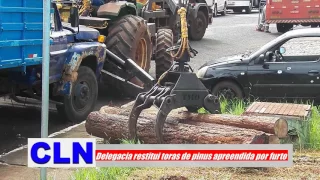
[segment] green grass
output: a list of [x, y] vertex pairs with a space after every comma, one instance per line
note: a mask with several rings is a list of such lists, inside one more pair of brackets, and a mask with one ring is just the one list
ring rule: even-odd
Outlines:
[[109, 167], [105, 168], [84, 168], [76, 170], [72, 178], [70, 179], [79, 180], [125, 180], [133, 171], [137, 169], [138, 168], [130, 168], [112, 167]]
[[313, 106], [312, 109], [312, 115], [310, 125], [310, 148], [315, 149], [320, 149], [320, 115], [319, 111], [320, 109], [319, 105], [318, 107]]
[[[129, 175], [135, 170], [139, 169], [140, 168], [122, 167], [107, 167], [105, 168], [85, 168], [77, 169], [71, 178], [73, 180], [126, 180]], [[129, 140], [123, 139], [119, 141], [122, 144], [141, 144], [141, 142], [140, 141], [136, 142]]]
[[221, 113], [224, 114], [241, 115], [245, 110], [248, 105], [251, 103], [236, 99], [231, 101], [228, 101], [224, 99], [221, 99], [220, 105], [221, 107]]
[[[240, 115], [243, 113], [250, 103], [249, 101], [247, 102], [240, 100], [236, 99], [234, 100], [228, 101], [225, 99], [221, 98], [220, 101], [221, 114], [225, 114]], [[207, 111], [203, 108], [202, 108], [198, 110], [198, 113], [202, 114], [206, 114], [210, 112]]]
[[[78, 180], [123, 180], [127, 178], [131, 173], [140, 168], [134, 168], [112, 167], [106, 168], [88, 168], [78, 169], [74, 174], [73, 178], [71, 179]], [[312, 106], [312, 114], [310, 126], [310, 148], [315, 150], [319, 150], [320, 148], [320, 107]], [[239, 100], [228, 101], [224, 99], [220, 99], [221, 113], [226, 114], [241, 115], [245, 110], [251, 103]], [[123, 144], [143, 144], [139, 141], [136, 143], [132, 141], [123, 139], [121, 142]], [[204, 108], [198, 109], [198, 113], [205, 114], [209, 113]]]

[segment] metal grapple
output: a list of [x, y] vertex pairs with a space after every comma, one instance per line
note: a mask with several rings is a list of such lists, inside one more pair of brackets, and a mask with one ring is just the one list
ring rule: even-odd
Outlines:
[[188, 39], [188, 32], [186, 18], [186, 9], [183, 7], [178, 10], [181, 20], [181, 38], [176, 45], [166, 50], [171, 53], [171, 54], [174, 59], [174, 62], [170, 69], [163, 74], [155, 85], [147, 92], [139, 93], [129, 116], [129, 138], [133, 140], [138, 140], [136, 127], [138, 118], [142, 110], [149, 108], [153, 105], [159, 109], [156, 120], [155, 129], [157, 140], [159, 144], [164, 143], [162, 132], [167, 115], [174, 109], [185, 107], [190, 111], [195, 111], [202, 107], [211, 113], [220, 113], [220, 103], [218, 97], [210, 94], [208, 90], [197, 77], [188, 63], [191, 57], [194, 57], [198, 52], [190, 47]]

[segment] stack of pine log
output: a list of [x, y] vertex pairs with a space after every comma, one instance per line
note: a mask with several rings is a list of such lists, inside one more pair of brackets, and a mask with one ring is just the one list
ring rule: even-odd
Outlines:
[[[163, 131], [165, 143], [170, 144], [180, 144], [184, 143], [193, 144], [279, 144], [281, 138], [285, 138], [288, 134], [288, 125], [287, 121], [277, 117], [253, 116], [241, 116], [221, 114], [199, 114], [187, 112], [185, 108], [181, 108], [172, 111], [167, 118]], [[122, 107], [114, 107], [104, 106], [98, 111], [92, 112], [88, 117], [85, 126], [88, 133], [94, 136], [106, 139], [110, 142], [116, 142], [122, 139], [128, 139], [128, 118], [133, 104], [132, 102]], [[143, 111], [138, 120], [137, 129], [139, 140], [145, 144], [155, 144], [157, 143], [154, 130], [156, 115], [158, 111], [155, 107]]]

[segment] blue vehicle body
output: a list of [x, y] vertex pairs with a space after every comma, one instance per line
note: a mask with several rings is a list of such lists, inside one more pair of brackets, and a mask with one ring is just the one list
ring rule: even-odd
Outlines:
[[91, 0], [92, 5], [95, 6], [100, 6], [106, 3], [105, 2], [104, 0]]
[[[41, 82], [42, 45], [42, 31], [43, 1], [35, 0], [20, 0], [8, 1], [0, 0], [0, 76], [8, 78], [8, 83], [18, 83], [19, 87], [28, 88], [33, 86]], [[51, 24], [52, 29], [51, 33], [50, 60], [50, 84], [54, 83], [54, 88], [53, 93], [56, 95], [70, 95], [72, 88], [72, 84], [77, 78], [77, 71], [81, 65], [88, 66], [94, 70], [97, 78], [100, 78], [100, 73], [104, 63], [106, 51], [106, 47], [103, 43], [97, 42], [99, 31], [85, 26], [73, 27], [69, 24], [61, 23], [60, 15], [55, 3], [52, 3], [52, 9], [51, 13], [52, 20]], [[4, 93], [4, 88], [2, 87], [1, 93]]]
[[[83, 121], [93, 109], [97, 99], [98, 89], [98, 83], [106, 57], [106, 45], [101, 40], [106, 38], [101, 36], [98, 30], [84, 26], [79, 25], [79, 22], [73, 18], [73, 27], [68, 23], [62, 23], [59, 11], [56, 3], [52, 3], [51, 17], [50, 68], [49, 76], [50, 98], [52, 102], [56, 103], [58, 111], [69, 120], [76, 122]], [[1, 84], [0, 89], [0, 96], [10, 95], [13, 100], [19, 102], [18, 96], [26, 97], [41, 100], [41, 90], [43, 27], [43, 1], [39, 0], [14, 0], [10, 1], [0, 0], [0, 80]], [[77, 13], [72, 17], [80, 17]], [[72, 12], [78, 12], [74, 8]], [[97, 42], [99, 38], [101, 42]]]

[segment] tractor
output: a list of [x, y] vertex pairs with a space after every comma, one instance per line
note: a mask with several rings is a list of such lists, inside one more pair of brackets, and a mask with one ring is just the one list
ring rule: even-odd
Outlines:
[[[174, 0], [150, 0], [147, 2], [142, 0], [130, 1], [80, 0], [78, 4], [80, 15], [80, 23], [99, 30], [99, 32], [107, 37], [106, 42], [107, 49], [122, 59], [131, 59], [146, 72], [149, 72], [151, 65], [151, 60], [155, 61], [156, 80], [172, 66], [173, 60], [169, 52], [165, 50], [173, 45], [180, 37], [179, 31], [180, 23], [179, 15], [177, 13], [178, 8], [181, 3]], [[128, 74], [129, 69], [121, 68], [116, 64], [111, 61], [106, 61], [103, 70], [107, 76], [103, 76], [103, 82], [108, 86], [113, 88], [127, 96], [134, 97], [139, 93], [148, 89], [142, 80], [136, 77], [133, 77]], [[211, 22], [212, 17], [212, 13], [204, 0], [193, 0], [188, 2], [188, 19], [189, 29], [188, 33], [191, 40], [201, 40], [205, 33], [206, 29]], [[106, 19], [107, 25], [103, 27], [100, 26]], [[92, 17], [96, 17], [96, 21], [92, 20]], [[64, 5], [61, 10], [66, 8]], [[85, 18], [91, 15], [91, 18]], [[129, 88], [128, 84], [132, 84]]]

